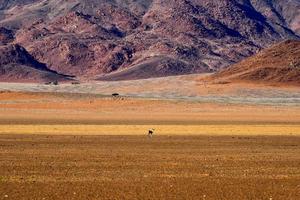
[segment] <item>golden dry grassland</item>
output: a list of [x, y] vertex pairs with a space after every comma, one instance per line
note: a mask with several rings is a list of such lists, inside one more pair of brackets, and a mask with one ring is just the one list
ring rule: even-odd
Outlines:
[[152, 124], [154, 125], [0, 125], [0, 134], [33, 134], [56, 135], [142, 135], [146, 134], [148, 129], [155, 128], [155, 134], [158, 135], [300, 135], [300, 125], [289, 124], [291, 125], [282, 124], [246, 125], [235, 125], [229, 124], [223, 125], [217, 124], [219, 125], [158, 125]]

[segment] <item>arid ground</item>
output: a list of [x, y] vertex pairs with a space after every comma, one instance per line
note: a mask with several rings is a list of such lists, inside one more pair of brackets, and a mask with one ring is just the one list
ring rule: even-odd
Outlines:
[[143, 136], [75, 136], [31, 135], [0, 135], [1, 158], [0, 167], [0, 191], [1, 199], [267, 199], [300, 199], [300, 174], [300, 138], [295, 136], [157, 136], [151, 139]]
[[[296, 87], [286, 87], [239, 84], [209, 84], [199, 81], [193, 76], [188, 76], [134, 81], [87, 83], [78, 85], [64, 84], [53, 86], [33, 84], [0, 83], [0, 105], [0, 199], [267, 199], [300, 199], [300, 90]], [[148, 128], [155, 128], [155, 135], [151, 139], [146, 136]], [[110, 94], [116, 92], [120, 93], [121, 97], [113, 98]]]

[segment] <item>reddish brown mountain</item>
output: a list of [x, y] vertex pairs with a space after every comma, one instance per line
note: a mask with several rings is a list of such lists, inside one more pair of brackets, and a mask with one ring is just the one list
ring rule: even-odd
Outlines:
[[100, 79], [111, 80], [144, 78], [182, 74], [216, 71], [239, 61], [276, 42], [290, 38], [299, 38], [300, 4], [299, 0], [280, 0], [276, 1], [262, 0], [225, 0], [219, 1], [201, 0], [79, 0], [0, 0], [0, 39], [2, 44], [17, 43], [21, 45], [39, 62], [45, 63], [46, 67], [61, 74], [72, 75], [84, 79]]
[[45, 64], [43, 64], [37, 61], [30, 55], [28, 53], [24, 48], [18, 45], [8, 45], [6, 46], [0, 46], [0, 80], [10, 82], [28, 82], [51, 81], [56, 81], [54, 80], [61, 81], [68, 80], [69, 77], [59, 74], [54, 71], [48, 69]]
[[300, 85], [300, 41], [289, 40], [284, 42], [280, 43], [260, 52], [256, 55], [244, 60], [241, 62], [217, 73], [208, 78], [216, 82], [239, 81], [245, 81], [253, 83], [262, 83], [293, 84]]

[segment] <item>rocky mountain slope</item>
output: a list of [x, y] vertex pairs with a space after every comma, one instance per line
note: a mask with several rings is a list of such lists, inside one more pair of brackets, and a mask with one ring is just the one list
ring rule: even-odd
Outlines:
[[7, 45], [5, 46], [0, 46], [0, 80], [8, 82], [29, 82], [50, 81], [54, 80], [61, 81], [66, 81], [72, 78], [64, 75], [61, 75], [54, 71], [47, 68], [46, 65], [37, 61], [22, 47], [18, 45]]
[[209, 77], [209, 80], [212, 80], [216, 82], [239, 81], [247, 81], [253, 83], [260, 83], [283, 84], [291, 84], [300, 85], [300, 41], [287, 40], [289, 41], [282, 42], [262, 51], [256, 55], [246, 59], [239, 63], [221, 71]]
[[281, 40], [299, 38], [300, 32], [300, 1], [296, 0], [224, 0], [220, 1], [200, 0], [77, 0], [0, 0], [0, 45], [18, 44], [25, 48], [36, 60], [46, 65], [47, 69], [55, 71], [60, 74], [73, 75], [80, 79], [116, 80], [145, 78], [171, 75], [217, 71], [252, 55], [261, 49]]

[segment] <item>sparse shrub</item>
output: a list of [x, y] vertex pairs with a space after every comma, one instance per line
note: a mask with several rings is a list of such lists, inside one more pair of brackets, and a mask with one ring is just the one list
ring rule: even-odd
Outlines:
[[218, 81], [213, 84], [229, 84], [231, 82], [227, 81]]
[[121, 96], [117, 93], [113, 93], [112, 96], [114, 97], [118, 97]]

